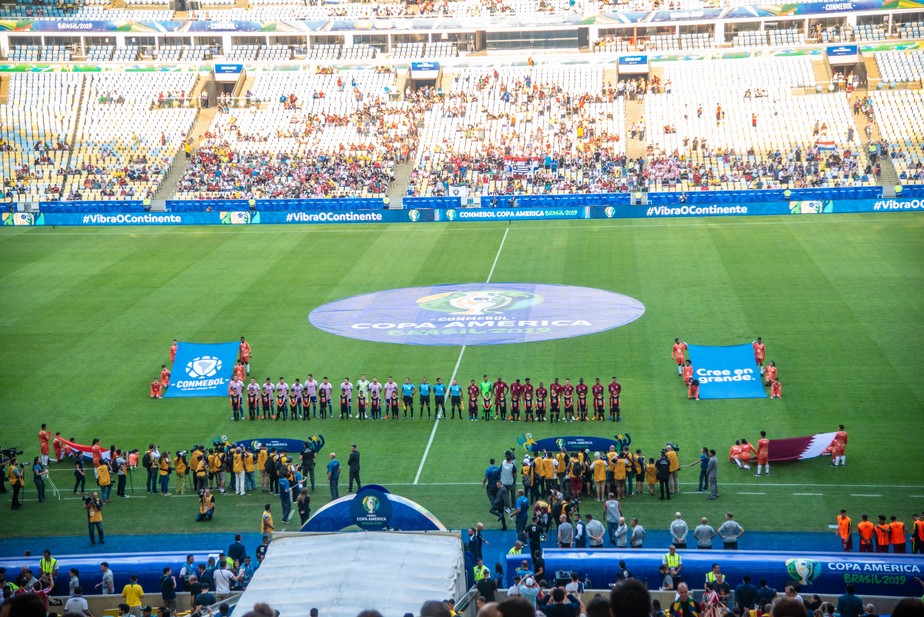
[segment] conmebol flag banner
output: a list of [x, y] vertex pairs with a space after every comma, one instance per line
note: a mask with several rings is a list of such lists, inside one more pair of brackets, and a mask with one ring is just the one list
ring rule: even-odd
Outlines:
[[688, 349], [694, 370], [694, 378], [699, 380], [700, 387], [699, 394], [701, 399], [766, 398], [767, 395], [763, 387], [751, 344], [731, 346], [703, 346], [690, 344]]
[[822, 456], [835, 437], [836, 432], [830, 432], [808, 436], [778, 439], [770, 440], [769, 451], [769, 460], [773, 462], [801, 460]]
[[224, 343], [202, 344], [178, 341], [176, 356], [172, 370], [170, 384], [163, 398], [223, 396], [228, 396], [227, 385], [231, 379], [238, 352], [239, 343], [234, 341]]

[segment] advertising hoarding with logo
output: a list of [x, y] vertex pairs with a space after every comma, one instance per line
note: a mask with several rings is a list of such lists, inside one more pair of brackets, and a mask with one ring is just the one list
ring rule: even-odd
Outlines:
[[[722, 572], [733, 587], [740, 582], [744, 574], [750, 574], [753, 583], [765, 578], [769, 586], [780, 590], [799, 582], [803, 598], [815, 594], [842, 594], [847, 584], [853, 584], [858, 595], [880, 595], [902, 597], [918, 597], [922, 589], [915, 579], [919, 578], [924, 564], [918, 555], [841, 553], [775, 552], [743, 550], [722, 552], [719, 560], [715, 551], [683, 550], [683, 575], [686, 580], [702, 582], [714, 563], [720, 562]], [[629, 560], [634, 577], [641, 580], [660, 580], [657, 572], [666, 550], [662, 549], [608, 550], [546, 549], [543, 554], [547, 571], [574, 571], [595, 581], [611, 581], [620, 560]], [[508, 585], [523, 555], [507, 555]], [[831, 533], [832, 551], [840, 549], [839, 542]]]

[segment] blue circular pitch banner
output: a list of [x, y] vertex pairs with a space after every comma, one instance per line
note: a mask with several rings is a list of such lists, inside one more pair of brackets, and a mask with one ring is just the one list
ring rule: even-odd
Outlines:
[[338, 300], [319, 307], [310, 313], [309, 320], [315, 327], [330, 333], [366, 341], [429, 346], [493, 345], [531, 342], [574, 337], [600, 332], [628, 324], [645, 314], [645, 306], [630, 296], [593, 288], [559, 285], [512, 283], [470, 284], [466, 283], [385, 290]]

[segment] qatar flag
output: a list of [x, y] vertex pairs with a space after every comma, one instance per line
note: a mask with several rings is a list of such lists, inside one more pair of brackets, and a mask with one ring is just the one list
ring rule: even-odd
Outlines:
[[811, 459], [826, 454], [825, 450], [829, 447], [835, 436], [836, 432], [830, 432], [808, 436], [787, 438], [770, 440], [769, 447], [769, 461], [774, 462]]

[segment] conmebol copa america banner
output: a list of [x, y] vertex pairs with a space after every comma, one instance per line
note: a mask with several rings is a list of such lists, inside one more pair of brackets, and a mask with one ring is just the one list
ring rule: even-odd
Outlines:
[[763, 388], [760, 373], [755, 360], [752, 344], [729, 346], [703, 346], [689, 344], [688, 349], [694, 370], [694, 378], [699, 380], [700, 387], [699, 396], [703, 399], [766, 398], [767, 395]]
[[203, 344], [180, 341], [178, 345], [169, 385], [164, 398], [228, 396], [228, 384], [232, 376], [238, 352], [239, 343], [235, 341], [223, 343]]

